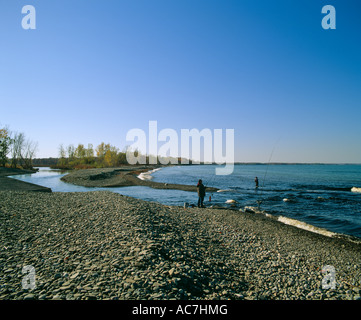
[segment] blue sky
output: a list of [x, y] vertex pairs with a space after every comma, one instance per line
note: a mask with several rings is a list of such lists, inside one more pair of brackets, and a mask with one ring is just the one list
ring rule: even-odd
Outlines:
[[[178, 132], [182, 129], [235, 129], [235, 160], [267, 162], [273, 149], [272, 161], [301, 162], [361, 163], [360, 125], [361, 113], [361, 5], [359, 1], [317, 0], [296, 1], [164, 0], [64, 0], [60, 1], [40, 0], [1, 0], [0, 21], [1, 48], [0, 59], [0, 126], [8, 125], [12, 130], [22, 132], [39, 144], [38, 157], [57, 157], [59, 144], [91, 143], [95, 146], [103, 141], [123, 149], [126, 144], [126, 133], [133, 128], [147, 130], [149, 121], [157, 120], [159, 129], [172, 128]], [[21, 28], [22, 6], [32, 4], [36, 10], [36, 30], [25, 30]], [[329, 4], [336, 8], [336, 30], [325, 30], [321, 28], [322, 7]]]

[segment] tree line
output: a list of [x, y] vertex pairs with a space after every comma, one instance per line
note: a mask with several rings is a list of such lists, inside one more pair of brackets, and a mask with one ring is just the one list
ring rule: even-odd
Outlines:
[[28, 169], [33, 169], [33, 161], [38, 147], [37, 143], [31, 140], [26, 138], [25, 134], [21, 132], [10, 131], [9, 127], [0, 128], [0, 166], [5, 167], [19, 168]]
[[[71, 144], [65, 147], [61, 144], [59, 147], [59, 159], [51, 159], [52, 165], [49, 159], [45, 159], [47, 164], [52, 168], [65, 169], [79, 169], [94, 168], [115, 167], [123, 165], [128, 165], [126, 151], [128, 147], [121, 151], [116, 147], [102, 142], [95, 149], [91, 143], [86, 146], [79, 143], [77, 147]], [[24, 133], [12, 131], [7, 127], [0, 128], [0, 166], [7, 167], [29, 169], [33, 169], [34, 161], [37, 165], [40, 159], [34, 159], [39, 145], [26, 137]], [[180, 164], [181, 158], [176, 159], [171, 157], [157, 157], [150, 155], [144, 155], [145, 163], [151, 163], [164, 164], [176, 162]], [[134, 150], [133, 154], [136, 157], [141, 154], [139, 150]]]
[[[116, 167], [124, 165], [129, 165], [127, 158], [127, 152], [128, 146], [121, 152], [117, 147], [101, 142], [95, 149], [91, 143], [86, 146], [83, 144], [79, 143], [77, 147], [71, 144], [65, 147], [62, 143], [59, 147], [59, 158], [57, 164], [50, 167], [54, 169], [65, 169], [63, 170], [74, 169], [103, 168], [108, 167]], [[150, 155], [144, 155], [144, 159], [146, 164], [152, 163], [163, 164], [174, 163], [174, 158], [170, 157], [157, 157]], [[142, 153], [138, 150], [133, 150], [134, 157], [137, 157]], [[180, 164], [180, 158], [175, 160]]]
[[66, 169], [80, 169], [91, 168], [114, 167], [121, 165], [127, 164], [126, 152], [120, 152], [118, 148], [109, 144], [103, 142], [94, 149], [92, 144], [89, 144], [85, 147], [84, 144], [80, 144], [76, 147], [71, 144], [65, 147], [61, 144], [59, 147], [59, 156], [58, 163], [51, 168]]

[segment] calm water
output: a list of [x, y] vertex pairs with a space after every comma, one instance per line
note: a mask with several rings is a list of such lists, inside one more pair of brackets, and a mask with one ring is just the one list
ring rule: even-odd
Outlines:
[[[183, 166], [167, 167], [153, 173], [153, 181], [159, 182], [195, 185], [200, 177], [206, 186], [210, 186], [225, 190], [226, 192], [207, 193], [205, 205], [216, 204], [227, 206], [224, 201], [232, 199], [237, 201], [236, 207], [255, 206], [261, 201], [260, 208], [273, 215], [280, 215], [299, 220], [318, 227], [327, 229], [334, 232], [355, 236], [361, 238], [361, 193], [350, 192], [352, 187], [361, 187], [361, 165], [236, 165], [233, 174], [228, 176], [215, 176], [215, 166], [208, 165], [206, 166]], [[38, 173], [32, 175], [14, 176], [18, 179], [49, 187], [55, 192], [81, 192], [93, 190], [108, 190], [129, 196], [170, 205], [181, 205], [185, 202], [197, 203], [197, 193], [174, 190], [160, 190], [143, 187], [101, 188], [86, 188], [63, 183], [60, 179], [65, 173], [42, 167]], [[257, 175], [259, 179], [259, 189], [255, 189], [254, 179]], [[207, 201], [211, 194], [211, 204]], [[290, 200], [285, 202], [284, 198]]]

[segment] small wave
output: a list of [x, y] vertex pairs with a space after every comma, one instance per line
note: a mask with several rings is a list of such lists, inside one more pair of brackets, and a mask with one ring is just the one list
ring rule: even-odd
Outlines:
[[361, 188], [356, 187], [352, 187], [351, 190], [351, 192], [357, 193], [361, 193]]
[[137, 176], [140, 180], [152, 180], [153, 178], [152, 174], [157, 171], [160, 170], [161, 170], [161, 168], [157, 168], [143, 173], [139, 173], [141, 174]]
[[294, 226], [298, 228], [320, 234], [328, 237], [332, 237], [338, 234], [335, 233], [325, 229], [319, 228], [303, 222], [298, 220], [293, 219], [282, 216], [279, 216], [277, 220], [285, 224]]

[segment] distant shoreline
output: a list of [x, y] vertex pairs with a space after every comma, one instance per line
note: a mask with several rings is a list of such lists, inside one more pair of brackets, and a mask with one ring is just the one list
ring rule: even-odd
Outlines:
[[[235, 164], [233, 165], [361, 165], [361, 163], [336, 163], [316, 162], [256, 162], [258, 161], [250, 162], [242, 162], [238, 161], [233, 163]], [[56, 165], [58, 162], [59, 158], [54, 158], [51, 157], [47, 158], [37, 158], [33, 159], [33, 163], [34, 167], [50, 167]], [[182, 166], [195, 165], [218, 165], [215, 163], [203, 163], [195, 164], [197, 163], [184, 164], [180, 163], [176, 165], [180, 165]], [[147, 166], [152, 166], [149, 164], [144, 164]]]
[[234, 165], [361, 165], [361, 163], [296, 163], [278, 162], [272, 162], [268, 163], [258, 162], [244, 162], [246, 163], [240, 162], [236, 162], [238, 163], [234, 163]]

